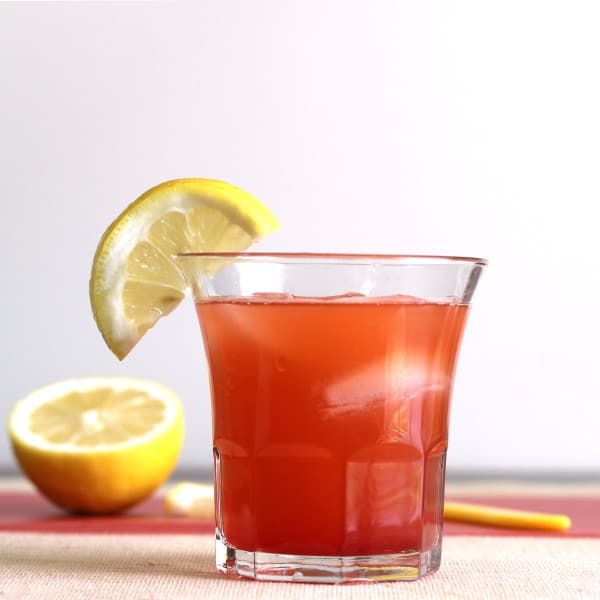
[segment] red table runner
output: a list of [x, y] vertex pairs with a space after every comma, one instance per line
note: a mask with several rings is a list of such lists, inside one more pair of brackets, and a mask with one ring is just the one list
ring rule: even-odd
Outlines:
[[[68, 514], [54, 506], [34, 491], [0, 490], [0, 531], [53, 533], [112, 534], [191, 534], [210, 533], [214, 531], [214, 524], [205, 520], [181, 518], [163, 516], [163, 499], [157, 495], [124, 514], [107, 516], [85, 516]], [[497, 528], [450, 522], [444, 523], [444, 535], [533, 536], [574, 537], [600, 537], [600, 497], [576, 496], [495, 496], [473, 495], [449, 496], [449, 499], [509, 508], [565, 514], [572, 518], [572, 529], [561, 533]]]

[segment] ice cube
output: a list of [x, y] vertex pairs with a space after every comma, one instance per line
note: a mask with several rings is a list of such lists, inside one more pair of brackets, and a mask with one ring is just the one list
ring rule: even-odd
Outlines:
[[254, 292], [251, 296], [252, 300], [260, 302], [288, 302], [293, 300], [293, 296], [289, 293], [269, 292]]
[[417, 401], [432, 392], [438, 393], [448, 389], [448, 378], [442, 373], [433, 373], [417, 361], [398, 355], [366, 365], [349, 373], [344, 377], [329, 386], [326, 393], [326, 410], [329, 416], [336, 417], [342, 414], [364, 409], [364, 407], [384, 402], [390, 407], [394, 404]]

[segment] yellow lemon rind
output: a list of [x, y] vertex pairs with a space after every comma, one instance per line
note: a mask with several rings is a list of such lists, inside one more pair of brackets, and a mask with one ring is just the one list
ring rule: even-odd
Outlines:
[[[250, 194], [230, 184], [215, 180], [190, 178], [167, 181], [151, 188], [132, 203], [116, 218], [103, 235], [95, 253], [90, 281], [90, 296], [94, 318], [105, 341], [121, 361], [137, 343], [146, 331], [126, 317], [121, 307], [121, 302], [126, 276], [120, 257], [127, 257], [138, 243], [145, 240], [151, 226], [168, 213], [179, 211], [183, 213], [203, 205], [215, 208], [225, 213], [229, 219], [247, 232], [254, 241], [279, 228], [280, 224], [268, 208]], [[169, 312], [187, 296], [187, 288], [184, 283], [179, 290], [174, 290]], [[198, 251], [210, 251], [212, 248], [182, 247], [177, 252]], [[247, 246], [231, 250], [242, 252]]]

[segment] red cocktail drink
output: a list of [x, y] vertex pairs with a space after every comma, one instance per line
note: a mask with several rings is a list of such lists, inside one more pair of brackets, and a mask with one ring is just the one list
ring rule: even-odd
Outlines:
[[380, 554], [430, 547], [436, 542], [441, 523], [443, 503], [443, 474], [448, 432], [448, 402], [456, 352], [467, 313], [467, 305], [420, 302], [402, 297], [347, 299], [341, 301], [269, 300], [258, 297], [250, 300], [210, 301], [197, 304], [210, 366], [213, 400], [215, 458], [218, 464], [216, 485], [219, 502], [219, 528], [229, 544], [247, 550], [289, 554], [348, 556]]
[[[237, 280], [237, 291], [210, 293], [211, 285], [219, 286], [218, 274], [198, 282], [195, 296], [211, 377], [218, 549], [217, 562], [222, 570], [268, 579], [332, 581], [351, 579], [412, 579], [438, 568], [440, 558], [449, 404], [457, 352], [469, 309], [469, 296], [456, 294], [437, 298], [401, 294], [365, 294], [344, 284], [339, 295], [310, 296], [298, 293], [312, 286], [292, 286], [291, 292], [279, 285], [265, 287], [266, 274], [259, 275], [260, 285], [245, 286], [243, 273], [230, 258], [221, 268], [238, 272], [225, 277]], [[465, 273], [470, 274], [475, 266], [467, 262]], [[198, 291], [209, 288], [204, 298]], [[253, 263], [252, 278], [258, 277]]]

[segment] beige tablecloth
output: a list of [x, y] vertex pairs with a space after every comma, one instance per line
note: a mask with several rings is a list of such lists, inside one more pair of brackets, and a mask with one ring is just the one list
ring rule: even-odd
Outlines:
[[152, 600], [163, 599], [237, 600], [380, 599], [401, 599], [438, 600], [455, 599], [492, 600], [600, 599], [600, 539], [513, 538], [487, 537], [447, 537], [444, 542], [444, 553], [440, 572], [414, 582], [363, 584], [335, 586], [330, 585], [267, 583], [222, 576], [215, 571], [212, 536], [205, 535], [87, 535], [12, 533], [0, 533], [0, 598], [33, 598], [70, 600], [135, 598]]

